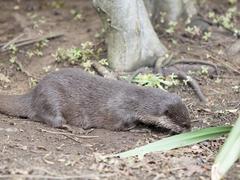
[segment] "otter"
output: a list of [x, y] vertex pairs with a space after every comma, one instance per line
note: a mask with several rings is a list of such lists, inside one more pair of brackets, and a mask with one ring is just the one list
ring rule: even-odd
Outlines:
[[40, 80], [36, 87], [32, 89], [27, 93], [22, 95], [0, 95], [0, 112], [4, 114], [46, 123], [53, 127], [61, 128], [65, 124], [77, 126], [84, 129], [95, 128], [102, 128], [117, 131], [122, 131], [132, 129], [140, 122], [149, 125], [153, 125], [162, 128], [166, 128], [178, 133], [190, 129], [190, 120], [188, 111], [186, 106], [178, 95], [156, 88], [142, 87], [122, 81], [106, 79], [100, 76], [90, 74], [78, 68], [66, 68], [64, 69], [50, 73]]

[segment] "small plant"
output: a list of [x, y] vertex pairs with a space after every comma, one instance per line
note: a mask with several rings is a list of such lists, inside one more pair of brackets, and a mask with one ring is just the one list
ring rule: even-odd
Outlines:
[[29, 16], [32, 21], [33, 25], [33, 29], [35, 29], [39, 28], [40, 24], [44, 24], [46, 21], [45, 17], [37, 15], [36, 13], [28, 13], [27, 15]]
[[201, 73], [203, 75], [208, 75], [208, 67], [206, 66], [201, 66], [200, 74]]
[[174, 21], [170, 21], [168, 24], [168, 29], [167, 27], [166, 31], [168, 34], [173, 34], [175, 31], [177, 24], [178, 23]]
[[32, 50], [28, 50], [26, 53], [27, 56], [30, 60], [33, 56], [37, 56], [39, 57], [43, 56], [43, 51], [42, 53], [43, 48], [48, 46], [48, 42], [50, 42], [46, 39], [38, 42], [37, 42]]
[[74, 20], [81, 20], [82, 18], [82, 14], [80, 14], [77, 10], [73, 9], [71, 9], [70, 12], [73, 17]]
[[189, 70], [187, 74], [190, 75], [195, 75], [200, 76], [201, 75], [206, 76], [210, 73], [208, 72], [209, 68], [206, 66], [201, 66], [201, 69], [197, 70], [198, 71], [193, 71]]
[[37, 80], [31, 77], [29, 80], [29, 87], [31, 88], [36, 86], [38, 82]]
[[206, 41], [208, 41], [212, 34], [210, 33], [212, 32], [204, 32], [202, 39]]
[[236, 26], [234, 22], [235, 21], [238, 21], [236, 20], [235, 20], [238, 12], [236, 7], [235, 6], [233, 7], [228, 9], [226, 13], [223, 15], [218, 15], [213, 12], [209, 12], [208, 15], [208, 16], [213, 22], [214, 23], [219, 25], [232, 32], [235, 36], [239, 36], [240, 35], [240, 31]]
[[48, 46], [48, 44], [49, 40], [47, 39], [43, 39], [45, 40], [40, 41], [35, 44], [35, 46], [37, 49], [41, 49]]
[[15, 44], [11, 44], [8, 48], [9, 49], [11, 54], [13, 55], [17, 55], [15, 54], [19, 51], [18, 50]]
[[56, 1], [51, 1], [53, 2], [49, 3], [49, 6], [56, 9], [60, 9], [60, 8], [64, 7], [64, 2], [61, 0], [54, 0]]
[[51, 67], [52, 66], [46, 66], [44, 67], [43, 68], [43, 69], [46, 73], [50, 71]]
[[106, 59], [102, 59], [98, 62], [102, 65], [105, 66], [109, 66], [108, 60]]
[[172, 74], [171, 76], [165, 77], [160, 75], [150, 74], [138, 74], [132, 81], [133, 83], [138, 84], [142, 86], [154, 87], [164, 89], [166, 89], [170, 87], [175, 86], [179, 84], [179, 80], [178, 80], [176, 75]]
[[185, 29], [185, 31], [193, 37], [196, 36], [200, 36], [201, 32], [199, 28], [196, 26], [190, 27], [192, 26], [187, 26]]
[[102, 49], [101, 48], [97, 49], [94, 49], [93, 43], [88, 41], [86, 42], [81, 44], [81, 47], [74, 47], [67, 49], [62, 48], [58, 48], [55, 54], [53, 54], [53, 55], [58, 63], [66, 62], [73, 65], [81, 65], [86, 71], [90, 71], [92, 64], [91, 60], [95, 60], [99, 61], [102, 65], [108, 65], [108, 63], [106, 59], [101, 59], [99, 58], [102, 51]]
[[165, 21], [167, 13], [165, 12], [160, 12], [160, 21], [161, 23], [165, 23], [166, 19]]

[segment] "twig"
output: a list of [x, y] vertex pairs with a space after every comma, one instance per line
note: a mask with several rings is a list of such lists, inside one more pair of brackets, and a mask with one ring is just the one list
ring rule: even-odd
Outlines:
[[64, 134], [63, 133], [64, 136], [78, 143], [83, 143], [74, 138], [68, 135]]
[[[54, 39], [60, 37], [64, 35], [63, 33], [55, 33], [57, 34], [52, 34], [37, 38], [33, 39], [32, 38], [28, 39], [24, 39], [17, 41], [14, 43], [16, 47], [20, 47], [32, 44], [46, 39], [51, 40], [49, 39]], [[8, 50], [9, 49], [3, 49], [2, 52], [4, 52]]]
[[51, 152], [47, 154], [41, 159], [47, 164], [53, 164], [55, 163], [49, 160], [47, 160], [47, 157], [51, 155], [53, 153]]
[[8, 42], [4, 45], [2, 46], [1, 50], [4, 51], [6, 49], [8, 49], [6, 48], [12, 44], [15, 44], [19, 38], [21, 38], [24, 34], [23, 33], [19, 35]]
[[54, 131], [50, 131], [43, 129], [40, 128], [39, 130], [42, 132], [45, 132], [53, 134], [57, 134], [67, 136], [75, 136], [76, 137], [86, 139], [97, 138], [100, 136], [80, 136], [75, 134], [62, 132]]
[[59, 33], [57, 34], [53, 34], [49, 35], [34, 39], [29, 39], [24, 41], [24, 42], [16, 44], [16, 47], [19, 47], [32, 44], [36, 42], [38, 42], [46, 39], [51, 40], [49, 39], [54, 39], [60, 37], [64, 35], [63, 33]]

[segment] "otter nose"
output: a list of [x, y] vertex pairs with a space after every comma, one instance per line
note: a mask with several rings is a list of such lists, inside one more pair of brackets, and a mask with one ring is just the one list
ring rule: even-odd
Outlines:
[[182, 127], [185, 129], [190, 130], [191, 130], [191, 124], [187, 123], [184, 123]]
[[183, 133], [187, 132], [191, 130], [191, 125], [189, 124], [185, 124], [182, 126], [182, 130], [181, 133]]

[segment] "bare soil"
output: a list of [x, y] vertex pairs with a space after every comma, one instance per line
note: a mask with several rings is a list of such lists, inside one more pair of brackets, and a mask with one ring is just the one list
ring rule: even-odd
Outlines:
[[[65, 179], [69, 178], [84, 179], [203, 179], [210, 179], [210, 172], [215, 156], [223, 142], [224, 138], [206, 142], [191, 146], [174, 150], [164, 153], [152, 153], [141, 159], [134, 158], [126, 159], [104, 159], [103, 155], [124, 151], [162, 138], [169, 135], [168, 132], [151, 131], [147, 132], [115, 132], [99, 129], [94, 129], [90, 131], [85, 131], [72, 126], [72, 132], [51, 128], [44, 124], [0, 115], [0, 178], [5, 179], [52, 179]], [[6, 77], [0, 79], [1, 93], [12, 94], [20, 94], [27, 91], [31, 82], [31, 77], [27, 76], [26, 72], [36, 78], [41, 78], [46, 72], [46, 66], [51, 71], [62, 66], [56, 63], [52, 55], [60, 47], [80, 46], [82, 42], [91, 41], [97, 44], [101, 41], [95, 38], [95, 34], [101, 32], [101, 23], [90, 1], [84, 0], [62, 0], [50, 1], [44, 0], [40, 1], [34, 0], [0, 0], [0, 43], [7, 42], [22, 33], [31, 38], [41, 35], [45, 35], [51, 32], [55, 33], [59, 32], [64, 33], [63, 37], [50, 40], [47, 47], [43, 48], [43, 56], [26, 57], [26, 51], [33, 49], [34, 45], [22, 47], [17, 54], [17, 61], [21, 63], [25, 72], [17, 71], [17, 65], [9, 61], [11, 53], [7, 52], [0, 52], [0, 73]], [[170, 90], [179, 94], [186, 103], [191, 113], [193, 129], [232, 123], [237, 119], [240, 107], [240, 92], [232, 87], [240, 86], [240, 76], [227, 66], [232, 66], [235, 70], [240, 71], [240, 52], [233, 52], [228, 50], [233, 44], [239, 41], [230, 33], [213, 26], [211, 38], [207, 42], [197, 38], [184, 37], [181, 31], [173, 36], [165, 35], [159, 31], [159, 36], [166, 46], [179, 58], [188, 58], [203, 59], [221, 66], [221, 72], [218, 78], [210, 78], [203, 75], [196, 77], [208, 99], [208, 105], [201, 105], [191, 89], [185, 85]], [[205, 14], [211, 9], [224, 10], [224, 4], [212, 2], [200, 8], [200, 13]], [[226, 179], [239, 179], [240, 164], [238, 161], [228, 175]], [[70, 12], [73, 8], [82, 14], [82, 19], [76, 21]], [[94, 136], [89, 139], [80, 136]], [[172, 43], [174, 38], [176, 44]], [[9, 83], [6, 78], [10, 79]]]

